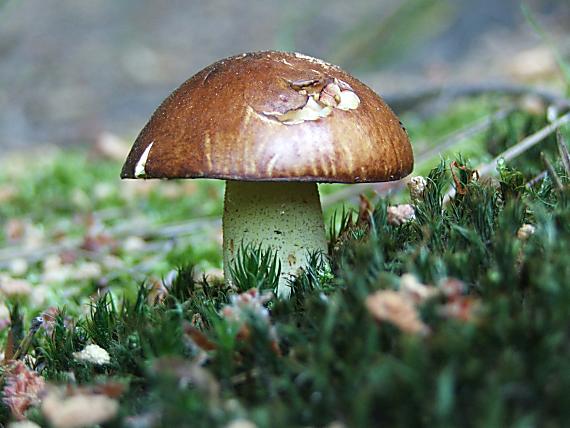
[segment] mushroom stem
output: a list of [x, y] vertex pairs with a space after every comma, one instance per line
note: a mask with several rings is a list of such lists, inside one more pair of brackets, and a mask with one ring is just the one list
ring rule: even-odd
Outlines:
[[307, 264], [310, 253], [320, 252], [326, 254], [327, 244], [320, 200], [316, 183], [294, 182], [252, 182], [226, 181], [226, 187], [223, 220], [223, 251], [224, 273], [227, 283], [231, 283], [230, 267], [241, 245], [253, 244], [271, 248], [277, 252], [281, 265], [281, 273], [277, 293], [279, 297], [288, 298], [291, 291], [287, 281], [293, 275], [298, 275], [299, 269]]

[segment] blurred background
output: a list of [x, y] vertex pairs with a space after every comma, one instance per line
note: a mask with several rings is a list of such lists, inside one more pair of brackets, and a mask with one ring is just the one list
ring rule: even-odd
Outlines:
[[[558, 69], [553, 46], [564, 55], [570, 51], [570, 2], [566, 0], [527, 0], [525, 16], [519, 0], [365, 0], [359, 1], [329, 0], [295, 1], [177, 0], [0, 0], [0, 146], [3, 151], [48, 145], [88, 145], [111, 133], [131, 141], [157, 106], [174, 88], [200, 69], [220, 58], [242, 52], [269, 49], [295, 50], [337, 63], [367, 82], [382, 95], [412, 93], [433, 85], [468, 84], [475, 82], [520, 82], [556, 86]], [[545, 31], [541, 36], [533, 20]]]

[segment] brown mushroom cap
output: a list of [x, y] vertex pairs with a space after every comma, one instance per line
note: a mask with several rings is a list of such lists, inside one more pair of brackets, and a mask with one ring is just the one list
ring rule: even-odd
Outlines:
[[[196, 178], [200, 177], [252, 181], [370, 182], [395, 180], [409, 174], [413, 167], [413, 153], [407, 134], [396, 116], [374, 91], [338, 67], [302, 54], [269, 51], [243, 54], [219, 61], [202, 70], [184, 83], [167, 98], [155, 112], [136, 140], [121, 173], [121, 178]], [[141, 163], [144, 168], [144, 175], [140, 173]]]

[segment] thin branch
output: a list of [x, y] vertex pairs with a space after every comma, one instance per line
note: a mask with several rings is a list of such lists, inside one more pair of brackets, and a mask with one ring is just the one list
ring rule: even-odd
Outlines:
[[566, 176], [570, 178], [570, 154], [564, 138], [561, 133], [560, 129], [557, 129], [556, 134], [556, 139], [559, 152], [561, 158], [566, 172]]
[[[528, 136], [496, 157], [490, 162], [479, 166], [475, 169], [479, 172], [480, 176], [495, 174], [500, 160], [509, 161], [519, 156], [542, 141], [562, 126], [570, 122], [570, 112], [565, 115], [560, 117], [535, 133]], [[454, 188], [451, 188], [444, 197], [444, 204], [449, 202], [456, 192]]]
[[529, 188], [531, 188], [538, 183], [545, 179], [548, 175], [548, 172], [549, 171], [545, 170], [543, 171], [526, 183], [526, 187]]
[[562, 126], [570, 122], [570, 113], [560, 117], [545, 127], [533, 134], [525, 138], [496, 157], [490, 162], [486, 164], [480, 165], [477, 169], [480, 175], [488, 175], [496, 171], [499, 161], [502, 159], [509, 161], [519, 156], [540, 142], [553, 133]]
[[440, 143], [433, 147], [421, 153], [418, 157], [418, 163], [429, 160], [446, 150], [475, 135], [488, 129], [496, 122], [504, 119], [516, 109], [513, 106], [509, 107], [503, 108], [491, 114], [477, 120], [454, 132], [447, 137]]

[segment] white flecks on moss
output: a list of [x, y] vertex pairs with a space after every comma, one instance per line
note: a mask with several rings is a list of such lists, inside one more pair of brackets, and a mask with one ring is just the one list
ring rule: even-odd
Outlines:
[[290, 293], [288, 280], [307, 264], [309, 253], [327, 253], [327, 244], [321, 207], [316, 183], [283, 182], [249, 182], [227, 181], [226, 186], [223, 221], [224, 274], [227, 283], [231, 283], [230, 268], [241, 245], [253, 244], [271, 248], [277, 252], [281, 265], [281, 276], [277, 292], [279, 297], [288, 297]]
[[81, 352], [77, 352], [73, 353], [73, 356], [76, 361], [82, 361], [90, 363], [96, 365], [104, 365], [110, 363], [110, 357], [107, 351], [99, 346], [94, 344], [90, 344], [85, 347]]
[[135, 167], [135, 171], [134, 174], [136, 178], [144, 178], [146, 175], [145, 167], [147, 162], [150, 151], [154, 143], [155, 142], [151, 142], [147, 147], [140, 158]]

